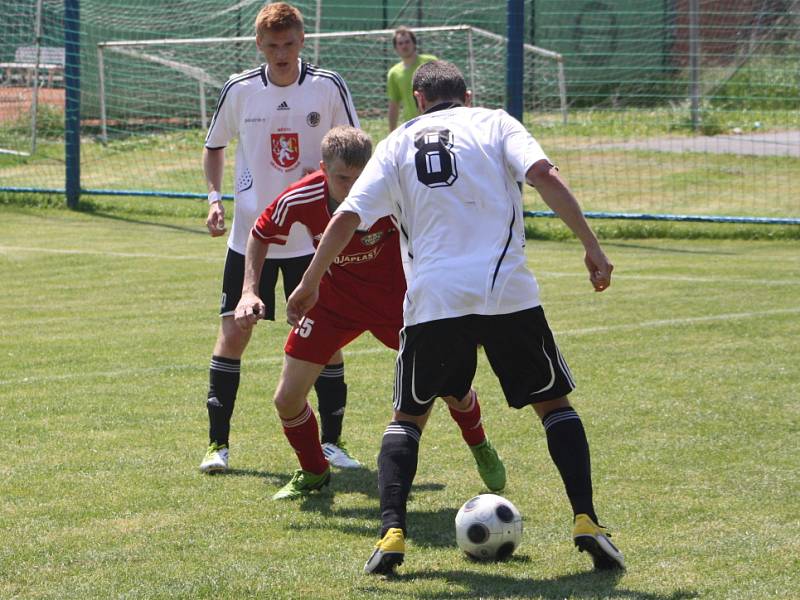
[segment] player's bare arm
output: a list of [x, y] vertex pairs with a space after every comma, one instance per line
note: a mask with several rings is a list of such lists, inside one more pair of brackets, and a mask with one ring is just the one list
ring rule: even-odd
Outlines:
[[261, 273], [269, 246], [256, 239], [251, 234], [247, 244], [245, 256], [244, 279], [241, 297], [234, 313], [234, 319], [241, 329], [249, 329], [265, 316], [265, 307], [258, 294]]
[[[214, 192], [221, 193], [222, 179], [224, 167], [224, 148], [212, 149], [204, 148], [203, 155], [203, 166], [209, 194]], [[224, 207], [220, 199], [219, 201], [209, 202], [209, 208], [206, 225], [212, 237], [218, 237], [224, 235], [226, 231], [224, 219]]]
[[591, 282], [596, 292], [601, 292], [610, 286], [613, 266], [604, 253], [594, 233], [589, 226], [582, 212], [578, 202], [555, 168], [547, 160], [540, 160], [531, 167], [526, 174], [526, 181], [531, 185], [536, 188], [543, 200], [573, 232], [583, 244], [585, 251], [585, 264], [589, 273]]
[[400, 106], [398, 102], [389, 99], [388, 106], [388, 112], [389, 130], [390, 132], [397, 128], [400, 110]]
[[330, 265], [345, 247], [352, 237], [360, 222], [359, 216], [351, 212], [342, 212], [334, 215], [325, 230], [313, 258], [300, 283], [289, 297], [286, 308], [287, 319], [291, 325], [297, 325], [302, 318], [317, 302], [320, 281]]

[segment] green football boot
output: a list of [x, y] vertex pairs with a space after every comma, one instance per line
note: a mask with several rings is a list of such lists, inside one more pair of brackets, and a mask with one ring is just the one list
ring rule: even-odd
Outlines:
[[492, 445], [487, 437], [482, 443], [469, 447], [475, 459], [478, 471], [481, 478], [489, 490], [493, 492], [498, 492], [504, 489], [506, 482], [506, 472], [505, 467], [497, 452]]
[[274, 500], [289, 499], [294, 499], [308, 496], [312, 492], [329, 485], [330, 481], [330, 468], [327, 468], [322, 474], [314, 474], [301, 469], [295, 471], [290, 481], [271, 497]]

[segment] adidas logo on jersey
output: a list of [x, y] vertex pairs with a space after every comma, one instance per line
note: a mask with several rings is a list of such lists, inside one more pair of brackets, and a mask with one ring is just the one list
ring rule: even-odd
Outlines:
[[290, 110], [290, 108], [286, 101], [283, 101], [277, 108], [277, 110]]

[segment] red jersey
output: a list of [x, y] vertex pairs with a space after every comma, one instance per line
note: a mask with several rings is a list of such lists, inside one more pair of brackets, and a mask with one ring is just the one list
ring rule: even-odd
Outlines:
[[[400, 254], [398, 230], [389, 217], [380, 218], [368, 231], [357, 231], [323, 277], [320, 284], [318, 304], [345, 320], [366, 325], [402, 324], [402, 307], [406, 284]], [[252, 236], [266, 244], [285, 244], [292, 226], [298, 222], [308, 229], [316, 248], [332, 215], [328, 207], [329, 193], [325, 175], [319, 169], [291, 185], [263, 211], [252, 229]]]

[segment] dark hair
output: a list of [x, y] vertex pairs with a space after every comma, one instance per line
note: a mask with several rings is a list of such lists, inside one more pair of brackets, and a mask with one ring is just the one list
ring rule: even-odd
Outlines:
[[328, 131], [323, 138], [321, 143], [322, 159], [328, 166], [336, 159], [341, 160], [346, 166], [351, 167], [363, 168], [369, 159], [372, 151], [372, 144], [368, 135], [361, 130], [348, 126], [337, 126]]
[[423, 64], [417, 69], [414, 75], [412, 85], [413, 91], [419, 91], [428, 102], [436, 101], [457, 100], [461, 102], [465, 101], [467, 89], [464, 77], [460, 70], [453, 64], [447, 61], [439, 60]]
[[397, 47], [397, 40], [398, 36], [403, 35], [408, 35], [416, 47], [417, 43], [417, 38], [412, 30], [405, 26], [401, 26], [394, 30], [393, 41], [393, 47]]

